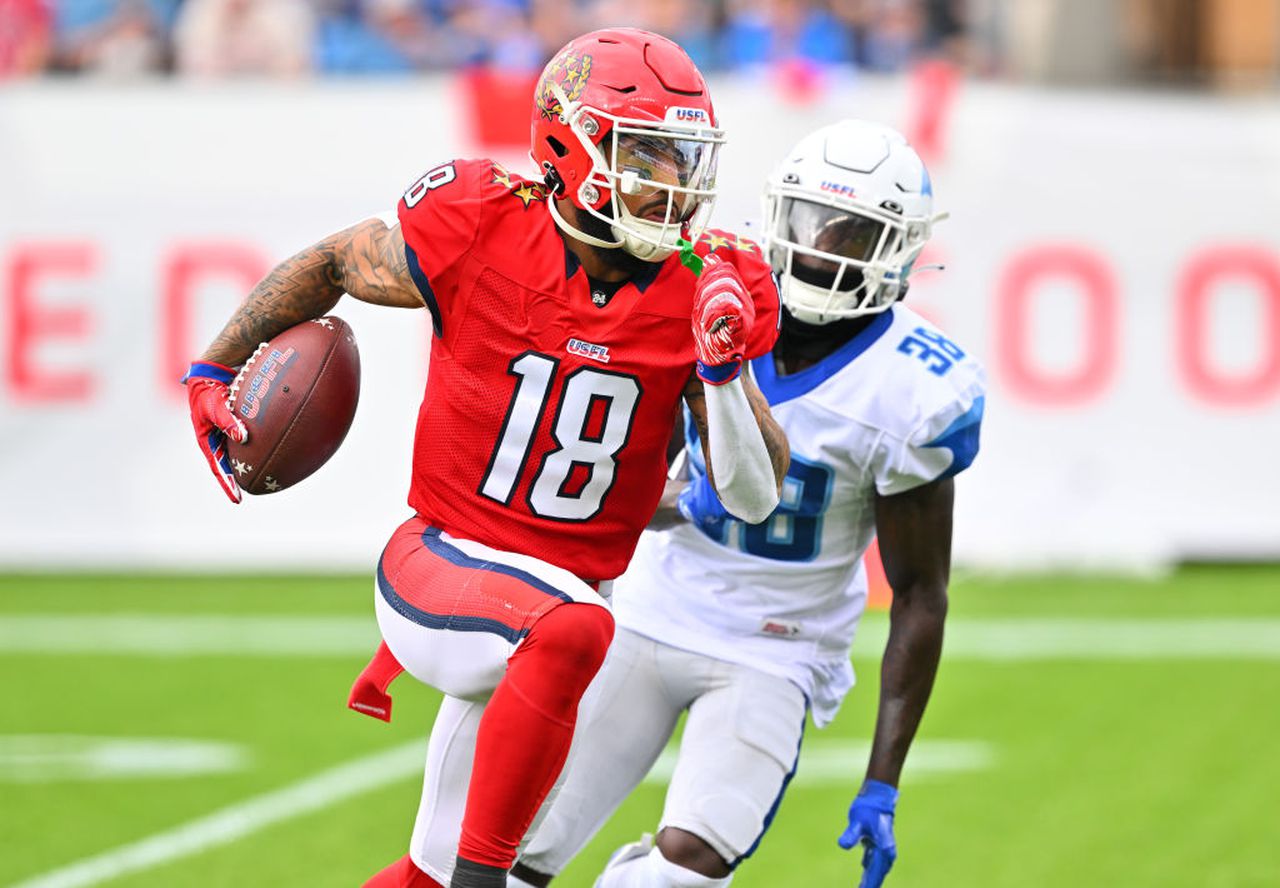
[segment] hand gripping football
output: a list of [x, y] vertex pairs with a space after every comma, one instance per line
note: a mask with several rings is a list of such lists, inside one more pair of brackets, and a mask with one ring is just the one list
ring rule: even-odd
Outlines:
[[300, 323], [259, 346], [230, 386], [230, 410], [248, 427], [248, 439], [242, 444], [227, 441], [233, 470], [242, 489], [249, 494], [267, 494], [286, 489], [311, 475], [335, 453], [350, 428], [358, 402], [360, 371], [358, 350], [350, 327], [339, 318], [330, 316]]

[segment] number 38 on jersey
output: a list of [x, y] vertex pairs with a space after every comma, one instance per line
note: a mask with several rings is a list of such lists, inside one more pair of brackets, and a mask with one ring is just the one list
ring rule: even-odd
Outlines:
[[516, 386], [479, 490], [481, 495], [509, 506], [527, 466], [536, 460], [536, 470], [529, 485], [527, 499], [530, 510], [539, 517], [567, 521], [586, 521], [598, 514], [615, 480], [617, 455], [628, 442], [642, 387], [634, 376], [582, 366], [567, 373], [553, 409], [550, 432], [554, 445], [543, 454], [533, 454], [533, 445], [547, 409], [560, 361], [544, 354], [527, 351], [509, 362], [508, 373], [517, 378]]

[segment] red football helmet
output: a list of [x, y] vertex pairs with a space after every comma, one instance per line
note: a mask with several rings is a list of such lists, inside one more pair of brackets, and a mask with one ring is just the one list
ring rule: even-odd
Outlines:
[[[695, 240], [707, 221], [714, 201], [717, 155], [723, 140], [703, 76], [681, 48], [663, 36], [637, 29], [613, 28], [582, 35], [565, 46], [544, 69], [535, 92], [531, 156], [560, 197], [567, 197], [576, 207], [609, 224], [613, 241], [594, 236], [571, 225], [558, 211], [554, 200], [547, 202], [557, 224], [566, 233], [586, 243], [605, 248], [621, 248], [645, 261], [660, 261], [676, 250], [680, 236]], [[621, 196], [631, 197], [632, 208]]]

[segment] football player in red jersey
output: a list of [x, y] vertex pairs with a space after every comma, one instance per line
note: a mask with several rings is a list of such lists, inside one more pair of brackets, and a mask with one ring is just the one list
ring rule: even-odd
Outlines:
[[402, 668], [445, 693], [429, 744], [425, 788], [408, 855], [371, 879], [373, 886], [502, 886], [530, 822], [561, 770], [571, 739], [579, 700], [602, 661], [614, 627], [603, 588], [623, 570], [664, 489], [667, 444], [683, 399], [697, 424], [718, 497], [733, 515], [759, 522], [776, 506], [790, 451], [755, 383], [738, 373], [743, 361], [768, 352], [777, 336], [779, 300], [769, 268], [756, 246], [723, 233], [701, 234], [715, 194], [716, 156], [723, 139], [703, 78], [681, 49], [663, 37], [632, 29], [609, 29], [574, 39], [546, 66], [535, 95], [532, 156], [544, 180], [525, 180], [486, 160], [456, 160], [433, 167], [404, 193], [395, 224], [372, 219], [334, 235], [284, 262], [257, 286], [186, 378], [197, 439], [223, 489], [237, 502], [240, 493], [226, 460], [224, 435], [240, 440], [246, 433], [224, 405], [233, 367], [282, 329], [328, 312], [344, 292], [367, 302], [430, 310], [434, 329], [427, 386], [419, 417], [409, 502], [416, 514], [395, 532], [378, 565], [375, 604], [384, 643], [353, 689], [351, 707], [388, 718], [387, 684]]

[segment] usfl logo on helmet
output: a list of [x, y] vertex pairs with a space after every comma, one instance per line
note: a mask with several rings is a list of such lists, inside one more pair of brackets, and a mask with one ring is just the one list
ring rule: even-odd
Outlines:
[[535, 98], [537, 106], [544, 117], [548, 119], [560, 114], [563, 110], [551, 87], [554, 82], [559, 86], [569, 101], [575, 101], [580, 97], [586, 86], [590, 76], [592, 65], [592, 55], [566, 50], [559, 55], [548, 65], [538, 83]]

